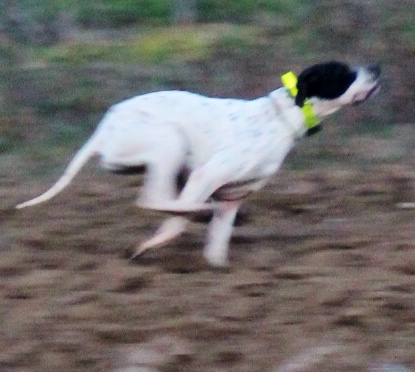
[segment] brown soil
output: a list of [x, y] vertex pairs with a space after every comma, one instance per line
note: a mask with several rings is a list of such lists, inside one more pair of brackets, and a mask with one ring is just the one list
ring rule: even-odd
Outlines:
[[149, 252], [139, 261], [130, 263], [125, 254], [138, 242], [151, 234], [164, 216], [135, 208], [134, 201], [140, 181], [136, 177], [122, 177], [99, 172], [83, 172], [68, 189], [48, 203], [18, 211], [11, 208], [14, 204], [36, 195], [48, 186], [47, 182], [25, 183], [0, 177], [1, 210], [0, 309], [0, 371], [122, 371], [126, 372], [179, 371], [395, 371], [415, 370], [415, 210], [397, 208], [396, 203], [414, 200], [415, 175], [404, 169], [386, 167], [369, 173], [357, 171], [321, 171], [309, 173], [281, 172], [274, 182], [249, 200], [249, 221], [235, 229], [231, 246], [230, 267], [226, 271], [208, 268], [201, 255], [206, 225], [196, 224], [180, 239], [167, 247]]

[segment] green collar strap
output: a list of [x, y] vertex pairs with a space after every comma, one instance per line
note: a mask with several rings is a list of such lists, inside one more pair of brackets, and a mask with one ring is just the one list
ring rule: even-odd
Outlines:
[[[314, 134], [321, 129], [320, 122], [318, 118], [314, 112], [311, 104], [307, 99], [304, 104], [301, 108], [304, 116], [305, 125], [307, 129], [307, 136]], [[292, 97], [296, 97], [298, 93], [297, 84], [297, 78], [294, 73], [291, 71], [282, 75], [281, 78], [284, 87], [288, 90]]]

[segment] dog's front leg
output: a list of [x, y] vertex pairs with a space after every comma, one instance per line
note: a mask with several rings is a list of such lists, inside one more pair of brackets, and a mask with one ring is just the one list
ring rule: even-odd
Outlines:
[[187, 218], [179, 216], [169, 218], [164, 221], [160, 227], [156, 232], [153, 237], [140, 244], [136, 250], [132, 257], [136, 257], [140, 255], [146, 251], [151, 248], [157, 248], [162, 246], [166, 244], [181, 234], [186, 228], [189, 222]]
[[[229, 163], [223, 164], [223, 153], [212, 159], [204, 165], [191, 173], [187, 182], [178, 199], [153, 205], [144, 205], [144, 207], [167, 212], [183, 214], [207, 210], [215, 210], [213, 221], [211, 223], [211, 232], [207, 249], [207, 257], [212, 257], [212, 260], [208, 259], [212, 264], [218, 266], [226, 264], [227, 249], [227, 245], [232, 228], [232, 224], [236, 214], [239, 203], [234, 202], [230, 202], [210, 204], [205, 204], [206, 200], [211, 196], [213, 192], [223, 185], [230, 174], [233, 174], [233, 163]], [[188, 222], [187, 218], [180, 216], [176, 216], [166, 220], [158, 230], [154, 236], [139, 246], [133, 257], [138, 255], [151, 248], [160, 247], [181, 234], [187, 226]]]
[[204, 256], [211, 265], [218, 267], [226, 266], [228, 262], [228, 248], [235, 218], [239, 207], [241, 203], [238, 201], [233, 201], [231, 202], [226, 202], [222, 203], [221, 207], [215, 210], [213, 218], [209, 225], [207, 243], [204, 249]]

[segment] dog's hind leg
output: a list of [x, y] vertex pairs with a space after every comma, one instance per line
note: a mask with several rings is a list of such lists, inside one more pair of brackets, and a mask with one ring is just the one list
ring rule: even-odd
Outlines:
[[[150, 158], [152, 161], [148, 163], [148, 170], [143, 188], [141, 197], [137, 200], [137, 206], [151, 209], [153, 205], [163, 205], [174, 201], [177, 197], [178, 189], [177, 180], [184, 168], [187, 153], [186, 142], [179, 132], [171, 129], [169, 133], [163, 133], [164, 137], [159, 139], [156, 146], [152, 148], [152, 152]], [[175, 216], [164, 221], [152, 238], [149, 239], [139, 245], [133, 256], [136, 257], [151, 248], [161, 247], [181, 234], [186, 228], [189, 222], [186, 217], [179, 216]]]
[[[144, 208], [150, 207], [153, 205], [164, 205], [167, 203], [172, 202], [177, 195], [176, 184], [177, 173], [173, 167], [166, 167], [167, 163], [162, 167], [151, 167], [148, 172], [146, 181], [143, 187], [142, 195], [137, 202], [137, 206]], [[163, 246], [180, 235], [186, 228], [189, 222], [186, 217], [178, 216], [166, 219], [155, 233], [153, 237], [140, 244], [134, 253], [133, 257], [140, 255], [150, 248], [155, 248]]]
[[137, 201], [137, 206], [149, 208], [153, 205], [174, 201], [177, 197], [177, 180], [185, 165], [187, 153], [187, 145], [185, 140], [181, 133], [172, 126], [166, 126], [161, 133], [151, 139], [151, 150], [145, 155], [147, 159], [147, 171], [145, 181], [141, 191], [141, 195]]
[[141, 191], [141, 194], [137, 201], [137, 206], [146, 208], [148, 205], [151, 209], [151, 205], [162, 204], [166, 202], [171, 202], [177, 198], [177, 190], [176, 181], [178, 173], [182, 166], [183, 159], [168, 157], [162, 163], [156, 164], [148, 164], [145, 181]]

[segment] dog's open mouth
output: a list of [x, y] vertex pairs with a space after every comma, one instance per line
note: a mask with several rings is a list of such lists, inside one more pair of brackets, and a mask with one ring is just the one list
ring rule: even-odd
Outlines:
[[368, 93], [369, 94], [367, 94], [365, 99], [367, 99], [374, 95], [376, 95], [380, 90], [380, 84], [378, 81], [374, 86]]
[[370, 98], [380, 92], [380, 84], [379, 82], [375, 82], [377, 83], [367, 92], [363, 98], [359, 97], [356, 97], [356, 99], [353, 103], [353, 105], [358, 105], [364, 102]]

